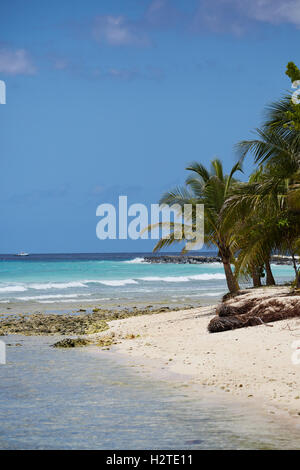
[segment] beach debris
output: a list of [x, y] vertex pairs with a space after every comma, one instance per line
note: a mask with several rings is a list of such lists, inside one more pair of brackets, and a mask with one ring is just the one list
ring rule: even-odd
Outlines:
[[[135, 339], [137, 336], [134, 334], [125, 334], [127, 335], [123, 338], [126, 339]], [[138, 336], [140, 336], [139, 334]]]
[[211, 320], [208, 326], [208, 331], [212, 333], [259, 325], [272, 326], [266, 324], [268, 323], [291, 318], [300, 317], [300, 296], [291, 296], [285, 293], [285, 295], [254, 297], [250, 299], [245, 296], [247, 298], [241, 298], [230, 300], [220, 305], [216, 310], [217, 315]]

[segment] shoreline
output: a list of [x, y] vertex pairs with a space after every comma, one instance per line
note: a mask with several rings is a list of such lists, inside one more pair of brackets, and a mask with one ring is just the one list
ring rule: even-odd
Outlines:
[[[131, 363], [139, 364], [152, 375], [157, 378], [170, 374], [179, 377], [185, 377], [191, 386], [205, 388], [211, 393], [224, 393], [234, 399], [241, 400], [246, 404], [258, 406], [268, 413], [292, 419], [293, 423], [300, 427], [300, 383], [299, 366], [292, 363], [292, 343], [298, 339], [300, 344], [300, 318], [279, 321], [261, 325], [218, 333], [209, 333], [206, 327], [215, 314], [216, 305], [192, 309], [116, 320], [109, 322], [109, 330], [95, 337], [112, 335], [117, 343], [112, 347], [112, 352], [122, 356]], [[264, 297], [266, 289], [270, 294], [269, 287], [251, 291]], [[284, 288], [272, 288], [274, 293], [282, 292]]]
[[[267, 412], [278, 416], [292, 418], [293, 422], [300, 427], [300, 365], [293, 364], [292, 359], [292, 343], [298, 339], [300, 348], [300, 312], [298, 317], [250, 327], [214, 333], [208, 333], [208, 324], [216, 314], [217, 304], [193, 308], [173, 310], [169, 308], [153, 312], [142, 313], [137, 311], [132, 314], [124, 307], [122, 315], [99, 309], [92, 313], [77, 311], [78, 315], [71, 314], [49, 315], [49, 319], [45, 322], [43, 314], [30, 316], [33, 322], [28, 330], [26, 315], [19, 315], [16, 332], [2, 329], [3, 339], [10, 334], [29, 335], [36, 334], [47, 335], [53, 326], [52, 336], [54, 345], [60, 330], [66, 340], [69, 337], [85, 339], [87, 345], [94, 343], [98, 352], [111, 351], [106, 354], [115, 354], [117, 360], [129, 362], [135, 367], [140, 367], [155, 378], [165, 377], [168, 381], [171, 376], [180, 384], [186, 383], [194, 389], [206, 390], [211, 394], [222, 394], [232, 399], [241, 401], [248, 406], [258, 406]], [[238, 296], [230, 300], [231, 304], [238, 304], [243, 296], [247, 296], [258, 303], [267, 299], [285, 298], [300, 301], [300, 295], [289, 296], [290, 288], [282, 286], [243, 290]], [[0, 327], [10, 320], [6, 317], [1, 319]]]

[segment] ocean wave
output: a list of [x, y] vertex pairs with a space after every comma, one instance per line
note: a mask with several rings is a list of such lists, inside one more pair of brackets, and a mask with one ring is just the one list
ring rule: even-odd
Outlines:
[[103, 279], [95, 280], [89, 280], [81, 281], [85, 284], [93, 283], [97, 283], [102, 284], [108, 286], [114, 286], [118, 287], [127, 285], [132, 284], [137, 284], [141, 281], [152, 282], [162, 282], [177, 283], [188, 282], [194, 280], [221, 280], [225, 279], [225, 275], [220, 273], [213, 274], [205, 273], [204, 274], [181, 276], [166, 276], [162, 277], [156, 276], [151, 276], [139, 278], [132, 279], [114, 280], [107, 280]]
[[[52, 290], [57, 291], [71, 289], [78, 289], [85, 288], [85, 290], [89, 289], [93, 283], [99, 284], [110, 287], [123, 287], [129, 285], [140, 285], [144, 282], [162, 283], [187, 283], [193, 281], [200, 281], [221, 280], [225, 280], [225, 275], [221, 273], [209, 274], [211, 273], [203, 273], [203, 274], [168, 276], [152, 276], [121, 279], [89, 279], [66, 282], [49, 282], [28, 283], [12, 285], [5, 285], [0, 288], [0, 294], [16, 293], [28, 291], [28, 289], [41, 291], [41, 295], [46, 290]], [[51, 296], [45, 293], [45, 295], [20, 297], [20, 300], [42, 300], [51, 299]], [[70, 295], [72, 294], [66, 295], [66, 298], [81, 296], [86, 294], [76, 292], [76, 294]], [[64, 296], [54, 292], [55, 296], [52, 296], [53, 299], [63, 298]]]
[[23, 292], [27, 290], [27, 288], [23, 286], [19, 285], [14, 285], [16, 286], [11, 286], [1, 287], [0, 289], [0, 293], [13, 292]]
[[76, 287], [88, 287], [82, 282], [75, 282], [57, 283], [53, 283], [50, 282], [46, 283], [39, 283], [29, 284], [28, 287], [32, 289], [38, 290], [53, 289], [64, 289]]
[[140, 280], [144, 281], [157, 282], [179, 282], [177, 283], [184, 282], [188, 282], [194, 280], [223, 280], [225, 279], [225, 275], [220, 273], [213, 274], [209, 274], [205, 273], [203, 274], [194, 275], [180, 276], [171, 276], [161, 277], [153, 276], [140, 278]]
[[124, 263], [129, 264], [137, 264], [146, 263], [146, 260], [145, 262], [144, 258], [137, 257], [137, 258], [130, 260], [124, 261]]
[[[54, 295], [44, 295], [32, 296], [18, 297], [19, 300], [29, 301], [30, 300], [36, 300], [55, 299], [73, 298], [77, 298], [83, 295], [83, 294], [66, 294], [60, 295], [61, 294], [58, 294]], [[90, 294], [84, 294], [85, 295], [92, 295]]]
[[157, 282], [187, 282], [189, 281], [189, 277], [187, 276], [171, 276], [163, 277], [149, 276], [151, 277], [147, 277], [139, 278], [144, 281]]
[[104, 280], [98, 281], [99, 283], [108, 286], [123, 286], [131, 284], [138, 284], [138, 282], [133, 279], [126, 279], [122, 280]]
[[189, 276], [190, 279], [193, 280], [222, 280], [226, 279], [225, 274], [219, 273], [212, 274], [204, 273], [205, 274], [201, 274]]
[[58, 300], [39, 300], [38, 303], [45, 304], [64, 303], [66, 303], [77, 302], [78, 304], [87, 302], [91, 303], [103, 301], [108, 300], [112, 300], [109, 298], [95, 298], [97, 299], [91, 298], [87, 299], [83, 298], [84, 299], [73, 298], [69, 298], [71, 299], [65, 299], [57, 301]]

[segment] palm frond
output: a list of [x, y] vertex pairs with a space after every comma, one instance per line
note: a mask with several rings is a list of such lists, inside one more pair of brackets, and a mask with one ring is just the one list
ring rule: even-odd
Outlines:
[[186, 170], [191, 171], [198, 174], [198, 176], [202, 179], [204, 183], [207, 183], [210, 177], [210, 175], [208, 171], [205, 167], [205, 166], [200, 163], [196, 162], [192, 162], [186, 169]]

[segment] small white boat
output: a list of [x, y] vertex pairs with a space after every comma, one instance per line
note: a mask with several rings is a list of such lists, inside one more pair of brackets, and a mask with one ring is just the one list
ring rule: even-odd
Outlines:
[[17, 253], [16, 256], [29, 256], [29, 253], [23, 252], [19, 252], [21, 253]]

